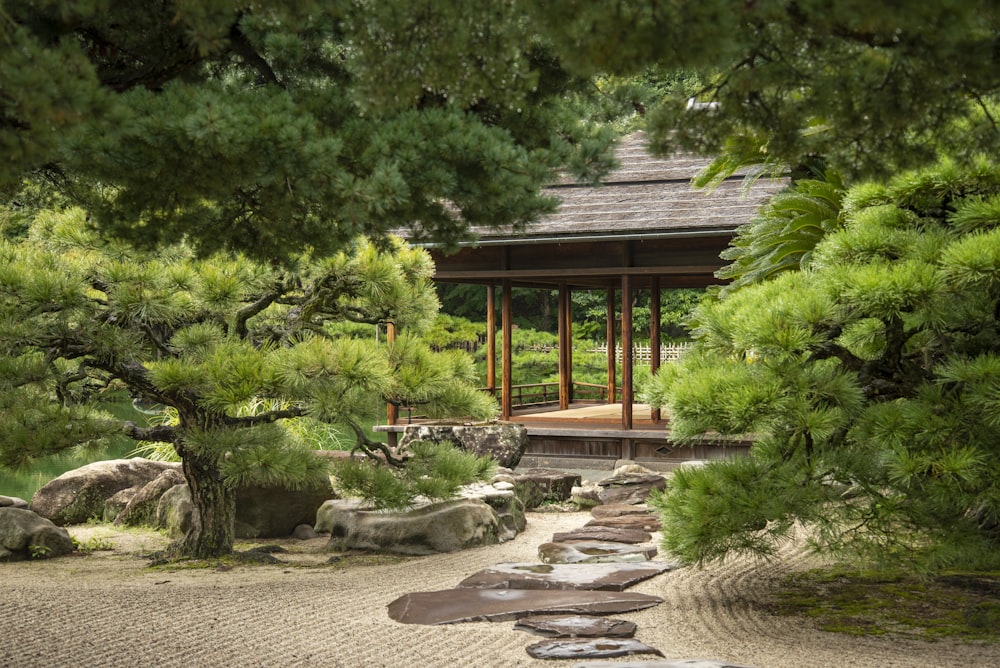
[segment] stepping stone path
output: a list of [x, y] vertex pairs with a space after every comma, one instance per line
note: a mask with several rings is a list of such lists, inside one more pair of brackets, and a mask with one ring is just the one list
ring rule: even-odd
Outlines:
[[514, 630], [520, 630], [544, 636], [560, 638], [633, 638], [637, 628], [635, 623], [626, 620], [602, 617], [575, 615], [573, 616], [534, 616], [521, 619], [514, 625]]
[[[502, 563], [467, 577], [455, 589], [407, 594], [388, 604], [389, 617], [401, 623], [434, 625], [465, 622], [518, 620], [513, 628], [548, 637], [525, 648], [530, 657], [544, 659], [602, 659], [645, 654], [663, 657], [662, 651], [635, 640], [636, 624], [609, 616], [657, 606], [663, 600], [655, 596], [626, 592], [626, 588], [675, 568], [675, 564], [649, 561], [657, 554], [650, 532], [660, 530], [660, 523], [644, 504], [648, 489], [659, 486], [662, 476], [635, 474], [614, 477], [611, 484], [603, 483], [610, 504], [593, 507], [591, 521], [576, 530], [554, 534], [552, 540], [539, 546], [539, 563]], [[575, 664], [573, 668], [751, 668], [713, 660], [691, 659], [687, 660], [624, 662], [589, 662]]]

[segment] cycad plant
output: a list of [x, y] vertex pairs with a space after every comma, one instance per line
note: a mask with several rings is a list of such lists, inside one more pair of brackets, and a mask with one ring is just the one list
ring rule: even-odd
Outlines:
[[[697, 345], [678, 365], [664, 369], [656, 380], [653, 401], [669, 406], [672, 438], [681, 440], [712, 432], [752, 435], [754, 442], [747, 457], [677, 471], [657, 504], [663, 515], [665, 548], [692, 562], [711, 560], [736, 552], [770, 555], [798, 521], [813, 526], [816, 548], [873, 562], [908, 562], [930, 570], [948, 567], [995, 568], [1000, 564], [1000, 262], [1000, 171], [992, 162], [982, 161], [965, 169], [948, 164], [899, 176], [886, 185], [866, 184], [849, 189], [843, 201], [842, 228], [826, 232], [806, 265], [761, 278], [699, 308], [694, 319]], [[743, 235], [752, 244], [754, 227]]]
[[[302, 487], [326, 478], [325, 464], [286, 425], [302, 418], [352, 426], [358, 449], [372, 454], [385, 446], [368, 438], [357, 420], [388, 400], [420, 402], [430, 415], [492, 417], [495, 405], [471, 390], [469, 365], [451, 355], [434, 355], [407, 333], [424, 329], [438, 310], [430, 279], [434, 268], [426, 253], [395, 241], [378, 247], [360, 238], [346, 251], [327, 257], [301, 256], [293, 266], [284, 268], [233, 256], [196, 257], [183, 244], [164, 248], [153, 255], [104, 240], [90, 229], [83, 211], [71, 209], [39, 213], [27, 235], [0, 242], [0, 445], [0, 465], [14, 466], [30, 459], [123, 432], [141, 442], [168, 442], [182, 461], [199, 519], [178, 546], [180, 553], [203, 558], [232, 550], [235, 487], [250, 482]], [[124, 387], [142, 402], [159, 404], [176, 414], [176, 420], [146, 425], [117, 421], [93, 408], [104, 392]], [[348, 321], [374, 324], [391, 320], [402, 334], [392, 349], [372, 337], [367, 340], [341, 336], [329, 324]]]

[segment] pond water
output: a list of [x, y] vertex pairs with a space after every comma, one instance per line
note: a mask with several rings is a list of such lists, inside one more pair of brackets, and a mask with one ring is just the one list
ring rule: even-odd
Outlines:
[[126, 457], [135, 447], [135, 443], [128, 439], [123, 438], [103, 449], [93, 449], [86, 451], [71, 451], [50, 456], [37, 460], [27, 469], [13, 472], [0, 469], [0, 495], [18, 497], [30, 502], [32, 495], [46, 483], [65, 472], [78, 468], [92, 462]]

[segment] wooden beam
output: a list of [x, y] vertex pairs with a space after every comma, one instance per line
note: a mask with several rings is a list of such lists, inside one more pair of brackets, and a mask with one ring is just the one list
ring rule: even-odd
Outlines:
[[572, 400], [572, 357], [571, 292], [567, 284], [560, 284], [558, 295], [558, 365], [559, 387], [559, 400], [560, 410], [567, 410]]
[[486, 286], [487, 292], [486, 300], [487, 354], [487, 359], [486, 380], [487, 388], [491, 395], [495, 396], [496, 384], [496, 329], [495, 286], [491, 284]]
[[632, 429], [633, 417], [633, 323], [632, 300], [632, 279], [630, 275], [626, 274], [621, 277], [622, 321], [622, 333], [621, 337], [622, 351], [622, 428], [628, 430]]
[[608, 399], [607, 403], [611, 404], [616, 403], [616, 390], [617, 386], [616, 369], [616, 320], [617, 306], [615, 302], [615, 288], [611, 287], [607, 289], [606, 302], [606, 309], [607, 313], [606, 320], [607, 360], [607, 387]]
[[[661, 330], [661, 293], [659, 277], [655, 277], [651, 279], [650, 314], [650, 341], [651, 351], [650, 368], [652, 375], [656, 374], [660, 366]], [[651, 408], [651, 418], [655, 423], [661, 420], [659, 408]]]
[[[389, 402], [387, 405], [387, 425], [393, 425], [397, 424], [398, 418], [398, 406]], [[395, 340], [396, 336], [395, 324], [391, 321], [386, 321], [386, 339], [387, 345], [391, 346]], [[388, 446], [393, 448], [398, 445], [396, 432], [389, 432], [387, 439]]]
[[622, 275], [640, 276], [661, 275], [695, 275], [712, 277], [719, 268], [719, 263], [710, 265], [687, 265], [632, 267], [602, 267], [554, 269], [544, 269], [540, 268], [504, 270], [485, 267], [480, 270], [440, 270], [434, 274], [434, 280], [459, 282], [463, 280], [482, 279], [486, 277], [509, 279], [561, 279], [616, 277]]
[[503, 280], [501, 284], [502, 293], [501, 302], [501, 329], [502, 333], [501, 374], [501, 418], [506, 421], [512, 418], [512, 397], [513, 393], [512, 380], [512, 288], [510, 280]]

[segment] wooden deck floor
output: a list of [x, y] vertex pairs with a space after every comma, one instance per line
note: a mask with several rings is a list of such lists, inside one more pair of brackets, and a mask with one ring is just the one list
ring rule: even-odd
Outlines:
[[[605, 432], [612, 431], [619, 435], [622, 431], [622, 404], [582, 404], [566, 410], [527, 410], [515, 411], [512, 421], [523, 423], [532, 433], [541, 429], [560, 430], [581, 430]], [[643, 404], [633, 404], [633, 422], [631, 431], [657, 432], [661, 438], [666, 428], [667, 421], [662, 419], [658, 422], [652, 422], [650, 406]]]

